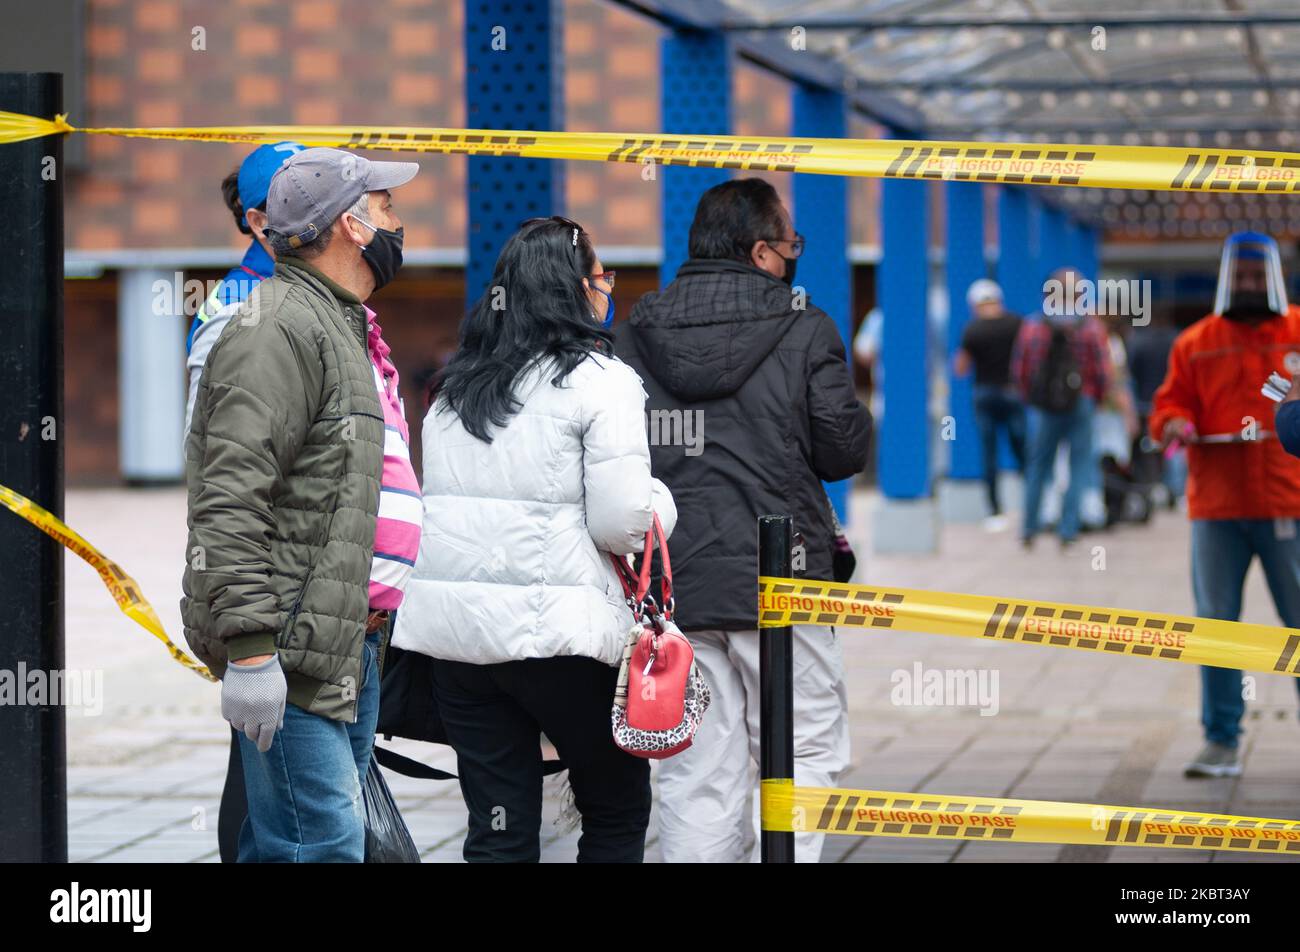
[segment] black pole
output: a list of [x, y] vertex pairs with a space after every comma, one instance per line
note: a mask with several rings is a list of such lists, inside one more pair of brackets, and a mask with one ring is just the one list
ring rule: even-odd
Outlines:
[[[794, 770], [793, 713], [793, 676], [792, 627], [760, 628], [760, 780], [778, 779], [793, 783]], [[766, 515], [758, 519], [758, 566], [760, 575], [786, 578], [791, 576], [793, 534], [791, 516]], [[761, 835], [761, 860], [765, 863], [794, 863], [794, 833], [762, 830]]]
[[[63, 512], [63, 180], [63, 136], [0, 145], [0, 248], [4, 249], [5, 268], [0, 291], [0, 482], [61, 517]], [[14, 694], [0, 699], [0, 862], [67, 862], [65, 711], [61, 703], [28, 704], [31, 673], [41, 672], [52, 690], [54, 672], [64, 672], [63, 552], [59, 544], [16, 515], [0, 510], [0, 577], [4, 594], [0, 623], [0, 677], [8, 678]], [[0, 73], [0, 109], [50, 119], [63, 110], [61, 73]]]

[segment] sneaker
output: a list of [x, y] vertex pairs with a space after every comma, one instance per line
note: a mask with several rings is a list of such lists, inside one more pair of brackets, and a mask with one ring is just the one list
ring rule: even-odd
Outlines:
[[993, 533], [999, 533], [1005, 531], [1009, 526], [1009, 519], [1004, 515], [998, 514], [987, 517], [983, 522], [983, 527], [986, 532]]
[[1227, 777], [1241, 776], [1241, 768], [1236, 749], [1214, 742], [1208, 742], [1195, 759], [1185, 766], [1184, 776], [1188, 778]]

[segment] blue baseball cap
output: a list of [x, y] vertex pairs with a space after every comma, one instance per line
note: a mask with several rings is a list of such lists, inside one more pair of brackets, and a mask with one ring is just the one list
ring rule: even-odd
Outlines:
[[[245, 210], [259, 207], [266, 201], [271, 180], [275, 173], [290, 157], [306, 148], [301, 144], [290, 140], [277, 143], [261, 145], [244, 159], [239, 170], [237, 183], [240, 202]], [[244, 223], [248, 224], [245, 214]]]

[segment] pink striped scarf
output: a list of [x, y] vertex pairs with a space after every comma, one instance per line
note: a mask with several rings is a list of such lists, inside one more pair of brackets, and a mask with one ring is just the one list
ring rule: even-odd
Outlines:
[[399, 390], [399, 377], [395, 366], [389, 358], [390, 348], [383, 339], [381, 326], [374, 319], [376, 313], [366, 307], [369, 324], [368, 344], [385, 423], [385, 442], [381, 492], [369, 589], [370, 609], [375, 610], [392, 610], [398, 608], [403, 598], [403, 590], [414, 566], [420, 538], [422, 511], [420, 489], [410, 460], [409, 431]]

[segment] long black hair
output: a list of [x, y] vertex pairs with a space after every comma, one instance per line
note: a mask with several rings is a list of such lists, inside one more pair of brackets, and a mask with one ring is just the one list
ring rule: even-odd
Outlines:
[[593, 319], [593, 308], [582, 283], [593, 271], [597, 258], [589, 237], [579, 224], [559, 216], [525, 221], [500, 252], [489, 287], [466, 315], [461, 330], [459, 348], [440, 376], [437, 409], [451, 408], [470, 434], [490, 444], [492, 427], [504, 426], [521, 405], [514, 392], [515, 382], [524, 371], [552, 357], [559, 367], [551, 383], [557, 387], [592, 351], [613, 354], [613, 335]]

